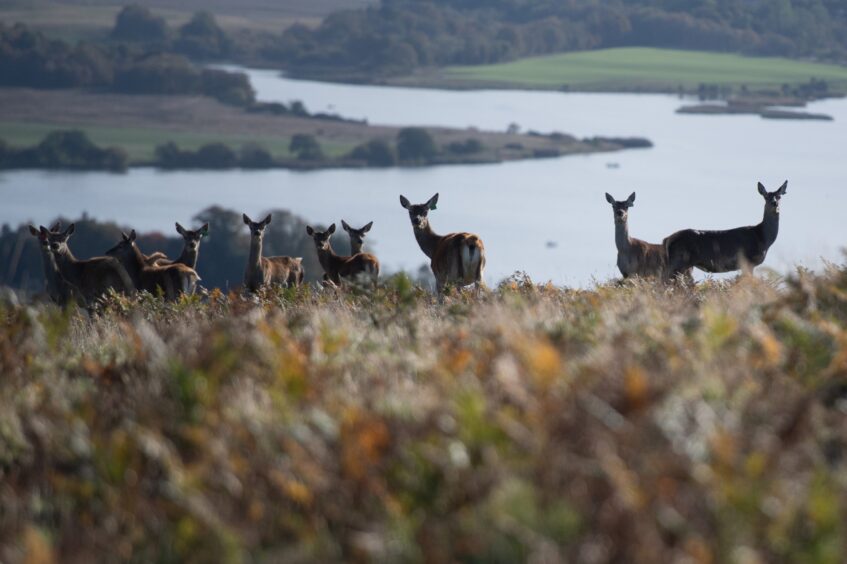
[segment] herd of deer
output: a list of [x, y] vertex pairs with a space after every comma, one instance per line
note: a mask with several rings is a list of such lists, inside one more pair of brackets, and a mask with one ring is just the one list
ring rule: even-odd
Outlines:
[[[102, 257], [79, 261], [67, 245], [75, 227], [73, 223], [63, 231], [58, 223], [51, 228], [29, 226], [30, 232], [39, 240], [48, 293], [55, 302], [63, 305], [74, 299], [89, 304], [111, 290], [127, 295], [143, 290], [172, 300], [184, 293], [193, 293], [200, 278], [195, 270], [201, 241], [209, 232], [208, 223], [196, 230], [189, 230], [176, 223], [176, 230], [184, 239], [184, 248], [179, 257], [172, 261], [162, 252], [144, 255], [137, 245], [135, 231], [122, 235], [122, 239]], [[613, 208], [618, 267], [625, 278], [633, 276], [657, 278], [667, 281], [681, 277], [690, 280], [693, 267], [712, 273], [751, 269], [762, 263], [778, 232], [780, 199], [787, 192], [787, 181], [776, 191], [769, 193], [760, 182], [757, 188], [765, 200], [764, 218], [758, 225], [720, 231], [682, 230], [667, 237], [662, 244], [651, 244], [628, 236], [628, 209], [634, 205], [635, 192], [627, 200], [617, 201], [607, 193], [606, 198]], [[482, 287], [485, 256], [482, 240], [476, 235], [466, 232], [437, 235], [430, 226], [428, 214], [437, 207], [437, 194], [422, 204], [411, 204], [407, 198], [400, 196], [401, 205], [408, 211], [416, 240], [430, 262], [439, 296], [447, 285]], [[342, 220], [342, 226], [349, 236], [352, 255], [340, 256], [332, 250], [331, 238], [336, 229], [334, 223], [324, 232], [305, 226], [314, 241], [326, 284], [339, 286], [343, 280], [362, 279], [376, 285], [381, 267], [375, 255], [362, 252], [363, 240], [372, 227], [372, 222], [357, 230]], [[262, 257], [263, 235], [271, 220], [271, 214], [258, 223], [243, 214], [243, 221], [249, 228], [251, 240], [243, 287], [252, 292], [271, 285], [294, 286], [302, 284], [304, 277], [302, 259], [284, 256]]]

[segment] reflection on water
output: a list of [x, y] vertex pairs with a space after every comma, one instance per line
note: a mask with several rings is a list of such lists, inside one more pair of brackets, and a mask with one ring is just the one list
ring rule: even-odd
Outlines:
[[640, 135], [654, 140], [655, 149], [494, 165], [382, 170], [175, 172], [136, 169], [127, 174], [19, 172], [0, 174], [0, 221], [14, 223], [30, 219], [44, 224], [58, 214], [73, 215], [86, 211], [99, 219], [113, 219], [140, 229], [170, 231], [174, 221], [186, 222], [200, 209], [215, 204], [254, 214], [270, 208], [285, 207], [313, 222], [375, 222], [371, 234], [381, 261], [389, 268], [415, 268], [424, 261], [398, 197], [401, 193], [418, 202], [440, 192], [439, 208], [431, 215], [435, 231], [467, 230], [476, 232], [484, 239], [488, 255], [487, 278], [493, 282], [519, 269], [536, 279], [576, 285], [617, 275], [612, 214], [603, 192], [622, 198], [636, 190], [637, 203], [630, 213], [630, 234], [655, 243], [679, 227], [724, 228], [759, 222], [764, 202], [755, 190], [757, 180], [772, 189], [789, 178], [788, 194], [783, 201], [780, 234], [765, 264], [783, 270], [797, 263], [815, 266], [821, 256], [837, 261], [847, 238], [842, 209], [847, 198], [843, 142], [847, 135], [847, 100], [815, 102], [808, 110], [835, 116], [836, 122], [771, 121], [752, 116], [702, 116], [674, 114], [681, 101], [673, 96], [580, 94], [518, 91], [457, 92], [324, 84], [284, 79], [269, 71], [249, 71], [262, 100], [304, 99], [310, 109], [369, 119], [370, 123], [440, 125], [502, 129], [514, 122], [525, 129], [565, 131], [579, 135]]

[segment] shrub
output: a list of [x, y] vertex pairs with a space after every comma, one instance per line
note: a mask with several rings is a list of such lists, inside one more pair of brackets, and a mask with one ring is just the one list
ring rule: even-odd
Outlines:
[[358, 146], [351, 152], [350, 157], [354, 159], [366, 162], [369, 166], [382, 167], [389, 167], [395, 165], [396, 161], [396, 156], [394, 150], [389, 143], [383, 140], [376, 139]]
[[433, 159], [437, 153], [436, 145], [432, 137], [425, 129], [416, 127], [408, 127], [400, 130], [397, 136], [397, 153], [398, 159], [402, 162], [424, 163]]
[[139, 42], [152, 42], [165, 40], [167, 36], [167, 27], [164, 18], [159, 16], [154, 16], [148, 8], [137, 4], [133, 4], [124, 7], [117, 16], [111, 35], [116, 40]]
[[241, 167], [254, 169], [269, 168], [274, 165], [274, 159], [269, 151], [255, 143], [250, 143], [243, 146], [240, 153], [239, 160]]
[[289, 151], [295, 155], [299, 160], [310, 161], [320, 160], [324, 159], [324, 155], [320, 145], [314, 136], [306, 134], [295, 134], [291, 139], [289, 147]]
[[454, 155], [469, 155], [479, 153], [484, 149], [484, 145], [477, 139], [473, 138], [469, 138], [463, 142], [458, 141], [447, 144], [447, 150]]

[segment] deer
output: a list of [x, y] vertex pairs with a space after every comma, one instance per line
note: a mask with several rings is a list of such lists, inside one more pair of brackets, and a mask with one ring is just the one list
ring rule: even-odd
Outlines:
[[86, 260], [77, 259], [70, 250], [68, 242], [75, 231], [75, 224], [71, 223], [64, 231], [49, 231], [42, 226], [41, 231], [47, 238], [50, 244], [50, 248], [60, 275], [88, 306], [110, 290], [127, 295], [133, 295], [136, 291], [136, 287], [126, 270], [118, 260], [113, 257], [106, 256], [96, 257]]
[[51, 300], [58, 305], [63, 306], [67, 304], [73, 295], [73, 290], [69, 283], [60, 274], [56, 260], [50, 248], [49, 233], [59, 233], [61, 230], [61, 222], [56, 222], [49, 230], [43, 226], [37, 228], [33, 225], [29, 225], [29, 230], [32, 235], [37, 238], [45, 276], [47, 293]]
[[609, 194], [605, 193], [606, 201], [612, 205], [615, 228], [615, 242], [617, 249], [617, 265], [624, 279], [634, 276], [659, 278], [664, 279], [667, 265], [667, 256], [665, 248], [662, 244], [652, 244], [629, 236], [628, 223], [628, 211], [634, 204], [636, 195], [634, 191], [625, 201], [617, 201]]
[[436, 280], [437, 292], [441, 295], [447, 283], [462, 286], [474, 284], [478, 293], [483, 286], [483, 275], [485, 264], [485, 252], [483, 242], [477, 235], [465, 232], [453, 233], [442, 236], [434, 233], [429, 222], [428, 213], [436, 209], [439, 194], [437, 193], [424, 204], [411, 204], [408, 199], [401, 195], [400, 200], [402, 207], [408, 210], [415, 237], [422, 251], [431, 260], [430, 265]]
[[207, 222], [197, 230], [192, 230], [186, 229], [177, 222], [175, 224], [177, 233], [182, 236], [184, 243], [183, 250], [177, 259], [171, 260], [163, 253], [158, 251], [145, 256], [145, 261], [149, 264], [157, 264], [161, 265], [174, 264], [182, 264], [196, 270], [200, 244], [203, 238], [208, 237], [209, 226]]
[[357, 229], [351, 227], [343, 218], [341, 221], [342, 227], [348, 234], [350, 242], [350, 252], [351, 256], [362, 252], [364, 239], [367, 233], [369, 232], [373, 225], [373, 220], [361, 228]]
[[145, 290], [156, 296], [160, 291], [165, 299], [171, 301], [176, 300], [180, 294], [193, 294], [197, 283], [200, 278], [194, 269], [180, 263], [170, 264], [149, 264], [145, 259], [144, 255], [136, 244], [137, 234], [133, 229], [128, 236], [125, 232], [121, 233], [122, 240], [106, 252], [106, 256], [117, 258], [124, 267], [138, 290]]
[[779, 226], [780, 200], [787, 193], [787, 181], [775, 191], [769, 193], [761, 182], [758, 183], [758, 192], [765, 199], [763, 219], [759, 224], [726, 230], [706, 231], [687, 229], [676, 232], [665, 239], [663, 243], [667, 251], [669, 276], [674, 277], [694, 267], [709, 273], [720, 273], [741, 270], [751, 275], [754, 268], [764, 262], [768, 251], [777, 238]]
[[336, 254], [332, 248], [331, 237], [336, 231], [336, 227], [334, 223], [325, 231], [317, 231], [307, 224], [306, 229], [307, 234], [313, 238], [319, 261], [326, 274], [325, 279], [339, 286], [342, 280], [355, 280], [361, 278], [369, 278], [375, 287], [378, 282], [380, 267], [379, 262], [374, 255], [360, 252], [349, 256], [341, 256]]
[[262, 251], [264, 232], [272, 218], [271, 214], [259, 222], [253, 222], [247, 215], [243, 214], [243, 221], [249, 227], [251, 235], [250, 249], [244, 277], [244, 286], [251, 292], [257, 292], [261, 287], [277, 284], [289, 287], [299, 286], [303, 281], [304, 275], [304, 269], [302, 265], [302, 257], [277, 256], [271, 257], [262, 257]]

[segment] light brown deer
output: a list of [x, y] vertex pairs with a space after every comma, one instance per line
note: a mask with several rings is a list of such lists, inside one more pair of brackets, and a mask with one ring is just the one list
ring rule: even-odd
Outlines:
[[53, 302], [61, 306], [65, 305], [70, 301], [73, 296], [73, 291], [69, 283], [61, 276], [54, 256], [50, 248], [50, 244], [48, 236], [50, 232], [59, 233], [61, 229], [61, 222], [57, 222], [49, 230], [43, 226], [37, 228], [32, 225], [29, 226], [29, 231], [38, 241], [45, 277], [47, 294]]
[[122, 240], [105, 254], [119, 260], [126, 270], [138, 290], [143, 290], [155, 295], [162, 294], [166, 300], [176, 300], [182, 293], [190, 294], [194, 292], [199, 277], [193, 269], [182, 264], [149, 264], [135, 242], [137, 237], [135, 230], [132, 230], [129, 235], [122, 233]]
[[375, 287], [378, 282], [380, 267], [379, 263], [375, 256], [367, 253], [358, 253], [351, 256], [339, 256], [333, 250], [331, 244], [331, 237], [337, 228], [334, 223], [325, 231], [317, 231], [310, 226], [306, 226], [306, 232], [314, 240], [319, 261], [326, 274], [325, 278], [337, 285], [341, 284], [342, 279], [349, 280], [368, 279]]
[[157, 264], [161, 265], [172, 264], [182, 264], [196, 270], [196, 265], [198, 260], [200, 243], [208, 234], [209, 228], [208, 222], [196, 230], [192, 230], [186, 229], [177, 222], [175, 222], [176, 230], [182, 237], [184, 242], [183, 250], [177, 259], [171, 261], [163, 252], [155, 252], [144, 257], [148, 264]]
[[679, 231], [666, 238], [664, 242], [668, 255], [669, 275], [675, 277], [695, 267], [706, 272], [715, 273], [728, 272], [741, 269], [752, 273], [753, 269], [764, 261], [768, 251], [777, 238], [779, 226], [780, 200], [787, 192], [787, 180], [780, 188], [773, 192], [768, 192], [762, 183], [758, 183], [758, 191], [765, 201], [763, 219], [759, 224], [720, 231], [706, 231], [687, 229]]
[[628, 225], [628, 209], [634, 205], [636, 195], [634, 191], [625, 201], [616, 201], [610, 194], [606, 193], [606, 200], [612, 205], [615, 228], [615, 241], [617, 249], [617, 265], [624, 278], [635, 276], [665, 279], [667, 263], [666, 248], [661, 244], [651, 244], [639, 239], [629, 236]]
[[485, 264], [485, 252], [482, 240], [477, 235], [463, 232], [441, 236], [434, 233], [428, 219], [428, 211], [435, 210], [439, 194], [435, 195], [423, 204], [412, 205], [405, 196], [400, 196], [401, 205], [408, 210], [416, 239], [422, 251], [431, 261], [430, 265], [436, 280], [437, 291], [440, 295], [447, 284], [455, 284], [459, 286], [474, 284], [478, 292], [483, 285], [483, 275]]
[[244, 285], [250, 292], [256, 292], [262, 287], [276, 284], [291, 287], [302, 284], [304, 276], [304, 270], [302, 264], [302, 257], [293, 258], [286, 256], [262, 257], [262, 251], [264, 232], [272, 218], [270, 213], [262, 222], [253, 222], [247, 215], [243, 213], [243, 221], [249, 227], [251, 235], [250, 249], [244, 279]]
[[371, 221], [361, 228], [357, 229], [351, 227], [343, 218], [341, 221], [342, 227], [348, 234], [350, 242], [350, 256], [363, 252], [363, 247], [364, 239], [372, 227], [374, 222]]
[[50, 244], [50, 248], [61, 276], [76, 291], [86, 304], [90, 305], [110, 290], [120, 293], [132, 295], [136, 290], [135, 285], [125, 269], [117, 259], [107, 256], [81, 260], [77, 259], [69, 249], [68, 242], [75, 230], [75, 224], [71, 223], [64, 232], [54, 232], [43, 229]]

